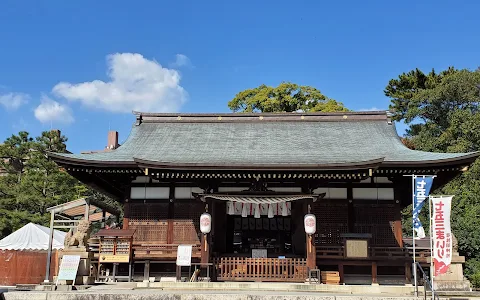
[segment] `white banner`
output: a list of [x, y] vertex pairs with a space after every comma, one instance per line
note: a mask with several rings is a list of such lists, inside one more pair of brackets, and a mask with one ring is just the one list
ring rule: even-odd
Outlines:
[[451, 262], [452, 254], [452, 236], [450, 223], [451, 213], [451, 204], [453, 196], [431, 196], [432, 214], [432, 226], [433, 248], [433, 252], [435, 276], [437, 276], [446, 273]]

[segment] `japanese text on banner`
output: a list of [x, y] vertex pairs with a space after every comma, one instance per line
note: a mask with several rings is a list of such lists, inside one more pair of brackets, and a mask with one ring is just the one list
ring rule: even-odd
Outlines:
[[447, 196], [443, 197], [431, 197], [432, 205], [432, 227], [433, 249], [433, 253], [435, 276], [437, 276], [446, 273], [451, 262], [452, 256], [452, 236], [450, 224], [451, 208], [451, 204], [452, 196]]
[[414, 192], [413, 215], [413, 224], [416, 238], [425, 238], [425, 232], [419, 218], [419, 215], [424, 204], [429, 195], [430, 190], [432, 185], [434, 176], [414, 176]]

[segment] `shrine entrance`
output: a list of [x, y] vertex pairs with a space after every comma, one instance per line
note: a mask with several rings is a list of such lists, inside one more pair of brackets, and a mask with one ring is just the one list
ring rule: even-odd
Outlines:
[[[197, 196], [206, 203], [225, 202], [224, 211], [215, 211], [215, 216], [226, 215], [225, 230], [225, 246], [224, 251], [212, 253], [211, 258], [215, 267], [216, 279], [222, 281], [279, 281], [304, 282], [308, 275], [308, 268], [315, 269], [315, 255], [308, 255], [307, 247], [308, 242], [303, 224], [303, 218], [308, 211], [308, 207], [322, 195], [297, 195], [273, 193], [248, 193], [244, 192], [232, 194], [201, 194]], [[308, 266], [308, 257], [312, 260]], [[308, 247], [312, 251], [313, 247]], [[218, 237], [214, 240], [218, 241]]]

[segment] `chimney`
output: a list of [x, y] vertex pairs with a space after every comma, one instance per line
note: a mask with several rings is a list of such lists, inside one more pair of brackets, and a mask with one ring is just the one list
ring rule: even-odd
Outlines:
[[108, 134], [108, 138], [107, 149], [113, 150], [114, 149], [118, 148], [118, 132], [116, 131], [109, 131]]

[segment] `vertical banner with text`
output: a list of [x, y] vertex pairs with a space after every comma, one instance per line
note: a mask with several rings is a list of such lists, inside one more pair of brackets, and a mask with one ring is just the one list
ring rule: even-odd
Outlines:
[[434, 275], [437, 276], [446, 273], [451, 262], [452, 258], [452, 236], [450, 223], [451, 211], [451, 204], [453, 196], [431, 196], [432, 213], [431, 217], [432, 225], [433, 250], [434, 268]]
[[418, 176], [414, 176], [414, 190], [413, 213], [413, 224], [416, 238], [426, 238], [425, 232], [423, 226], [420, 221], [419, 216], [421, 210], [424, 205], [425, 201], [428, 197], [433, 183], [434, 176], [426, 176], [424, 175], [420, 176], [416, 175]]

